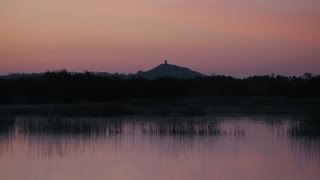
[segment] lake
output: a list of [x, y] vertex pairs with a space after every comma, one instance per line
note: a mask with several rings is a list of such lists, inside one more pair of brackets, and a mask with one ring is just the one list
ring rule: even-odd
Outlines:
[[28, 180], [82, 180], [93, 179], [97, 180], [112, 179], [148, 180], [152, 179], [161, 180], [165, 179], [182, 180], [200, 179], [239, 180], [299, 180], [303, 179], [318, 180], [320, 176], [320, 126], [318, 117], [281, 115], [221, 115], [217, 116], [186, 117], [182, 116], [136, 116], [114, 117], [70, 117], [12, 116], [0, 117], [0, 180], [7, 180], [23, 179]]

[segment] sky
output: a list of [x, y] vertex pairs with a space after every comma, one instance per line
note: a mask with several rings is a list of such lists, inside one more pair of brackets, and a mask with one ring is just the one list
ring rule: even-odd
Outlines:
[[135, 73], [139, 70], [148, 70], [158, 65], [168, 58], [168, 63], [190, 68], [208, 75], [219, 74], [242, 77], [275, 73], [285, 75], [302, 75], [307, 72], [320, 75], [320, 0], [209, 0], [62, 0], [0, 0], [0, 74], [5, 74], [19, 72], [40, 72], [49, 70], [66, 69], [72, 71], [100, 71], [126, 73]]

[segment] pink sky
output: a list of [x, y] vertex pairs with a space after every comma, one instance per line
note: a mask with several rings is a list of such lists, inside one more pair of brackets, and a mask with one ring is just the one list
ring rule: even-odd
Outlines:
[[140, 70], [148, 70], [168, 59], [170, 63], [191, 68], [206, 74], [222, 74], [240, 77], [258, 74], [268, 74], [301, 75], [306, 72], [320, 73], [320, 0], [270, 0], [266, 1], [256, 0], [198, 0], [60, 0], [2, 0], [0, 4], [0, 74], [5, 74], [13, 72], [36, 72], [66, 68], [72, 71], [84, 71], [82, 70], [134, 73]]

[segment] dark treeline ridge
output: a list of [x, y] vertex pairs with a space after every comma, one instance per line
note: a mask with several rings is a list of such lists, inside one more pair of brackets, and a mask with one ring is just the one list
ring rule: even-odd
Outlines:
[[160, 78], [151, 80], [133, 76], [129, 77], [125, 77], [117, 75], [101, 77], [90, 72], [78, 73], [72, 73], [65, 70], [46, 72], [38, 76], [21, 76], [17, 78], [0, 78], [0, 104], [27, 104], [50, 103], [62, 103], [93, 102], [106, 101], [115, 99], [120, 100], [124, 100], [132, 98], [150, 98], [173, 97], [192, 97], [215, 96], [246, 97], [271, 97], [275, 96], [288, 97], [307, 97], [320, 96], [320, 75], [314, 76], [308, 73], [301, 77], [292, 77], [268, 75], [262, 76], [256, 76], [240, 79], [228, 76], [216, 75], [198, 78], [190, 79]]

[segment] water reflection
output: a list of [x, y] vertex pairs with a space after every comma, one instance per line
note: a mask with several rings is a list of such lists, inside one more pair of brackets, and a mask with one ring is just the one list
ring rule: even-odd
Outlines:
[[320, 118], [318, 117], [304, 117], [302, 118], [294, 118], [291, 122], [289, 129], [288, 134], [293, 137], [320, 137]]
[[[177, 155], [182, 151], [187, 151], [196, 147], [205, 150], [214, 143], [215, 139], [220, 136], [229, 136], [238, 139], [245, 136], [245, 130], [238, 125], [226, 128], [222, 128], [223, 121], [216, 119], [181, 117], [155, 118], [131, 118], [127, 119], [93, 118], [74, 118], [52, 117], [7, 117], [1, 119], [1, 140], [0, 149], [7, 148], [8, 142], [15, 142], [19, 149], [29, 149], [31, 152], [41, 156], [52, 156], [56, 155], [61, 157], [67, 154], [78, 154], [91, 148], [98, 149], [105, 145], [112, 147], [127, 146], [122, 142], [132, 141], [134, 144], [136, 139], [141, 143], [148, 143], [155, 151], [164, 152], [168, 152], [167, 155], [173, 154]], [[165, 149], [170, 148], [172, 153]], [[16, 136], [8, 136], [13, 134]]]
[[18, 129], [19, 133], [25, 134], [42, 135], [53, 135], [74, 136], [88, 136], [110, 134], [117, 134], [122, 132], [122, 121], [117, 121], [99, 119], [77, 118], [48, 117], [25, 117], [23, 118], [18, 118], [16, 125], [17, 129]]
[[189, 117], [160, 118], [134, 119], [118, 119], [90, 118], [73, 118], [51, 117], [19, 117], [15, 118], [11, 117], [5, 117], [0, 121], [1, 127], [1, 131], [3, 134], [16, 132], [22, 135], [41, 135], [80, 136], [102, 136], [114, 134], [127, 134], [134, 133], [151, 135], [155, 134], [178, 135], [188, 135], [192, 136], [197, 135], [215, 135], [217, 136], [224, 135], [245, 136], [245, 130], [240, 128], [239, 125], [235, 126], [231, 129], [223, 129], [218, 125], [223, 121], [215, 119], [199, 118], [194, 119]]
[[0, 135], [9, 134], [13, 132], [15, 125], [15, 118], [13, 117], [1, 117], [0, 115]]
[[320, 165], [320, 118], [318, 117], [305, 117], [301, 118], [294, 118], [291, 122], [289, 126], [288, 131], [287, 133], [290, 138], [290, 142], [293, 150], [299, 157], [302, 160], [309, 164], [312, 163]]
[[12, 147], [11, 143], [13, 138], [15, 126], [15, 118], [13, 117], [1, 117], [0, 115], [0, 155], [4, 153], [7, 153], [12, 151]]
[[[20, 162], [27, 158], [36, 164], [41, 162], [44, 158], [54, 162], [57, 158], [71, 164], [70, 157], [75, 162], [88, 156], [86, 160], [94, 164], [100, 159], [105, 159], [106, 164], [119, 160], [126, 161], [138, 161], [142, 163], [136, 167], [145, 166], [165, 160], [169, 162], [184, 161], [196, 161], [204, 163], [210, 167], [233, 166], [240, 168], [244, 163], [253, 168], [260, 166], [271, 171], [286, 166], [301, 174], [291, 174], [298, 178], [306, 170], [313, 175], [309, 179], [319, 176], [320, 158], [319, 118], [309, 118], [257, 116], [247, 117], [144, 117], [100, 118], [42, 117], [0, 117], [0, 159]], [[312, 167], [311, 169], [298, 169], [299, 165], [305, 168], [304, 164]], [[187, 165], [180, 164], [171, 168], [183, 167]], [[205, 168], [199, 165], [192, 166], [192, 168]], [[250, 179], [261, 178], [258, 173], [254, 178], [245, 178]], [[228, 175], [227, 171], [220, 175], [224, 176]], [[75, 168], [80, 165], [71, 163]], [[203, 179], [213, 179], [209, 176]], [[123, 163], [117, 165], [123, 167]], [[148, 162], [154, 159], [154, 162]]]

